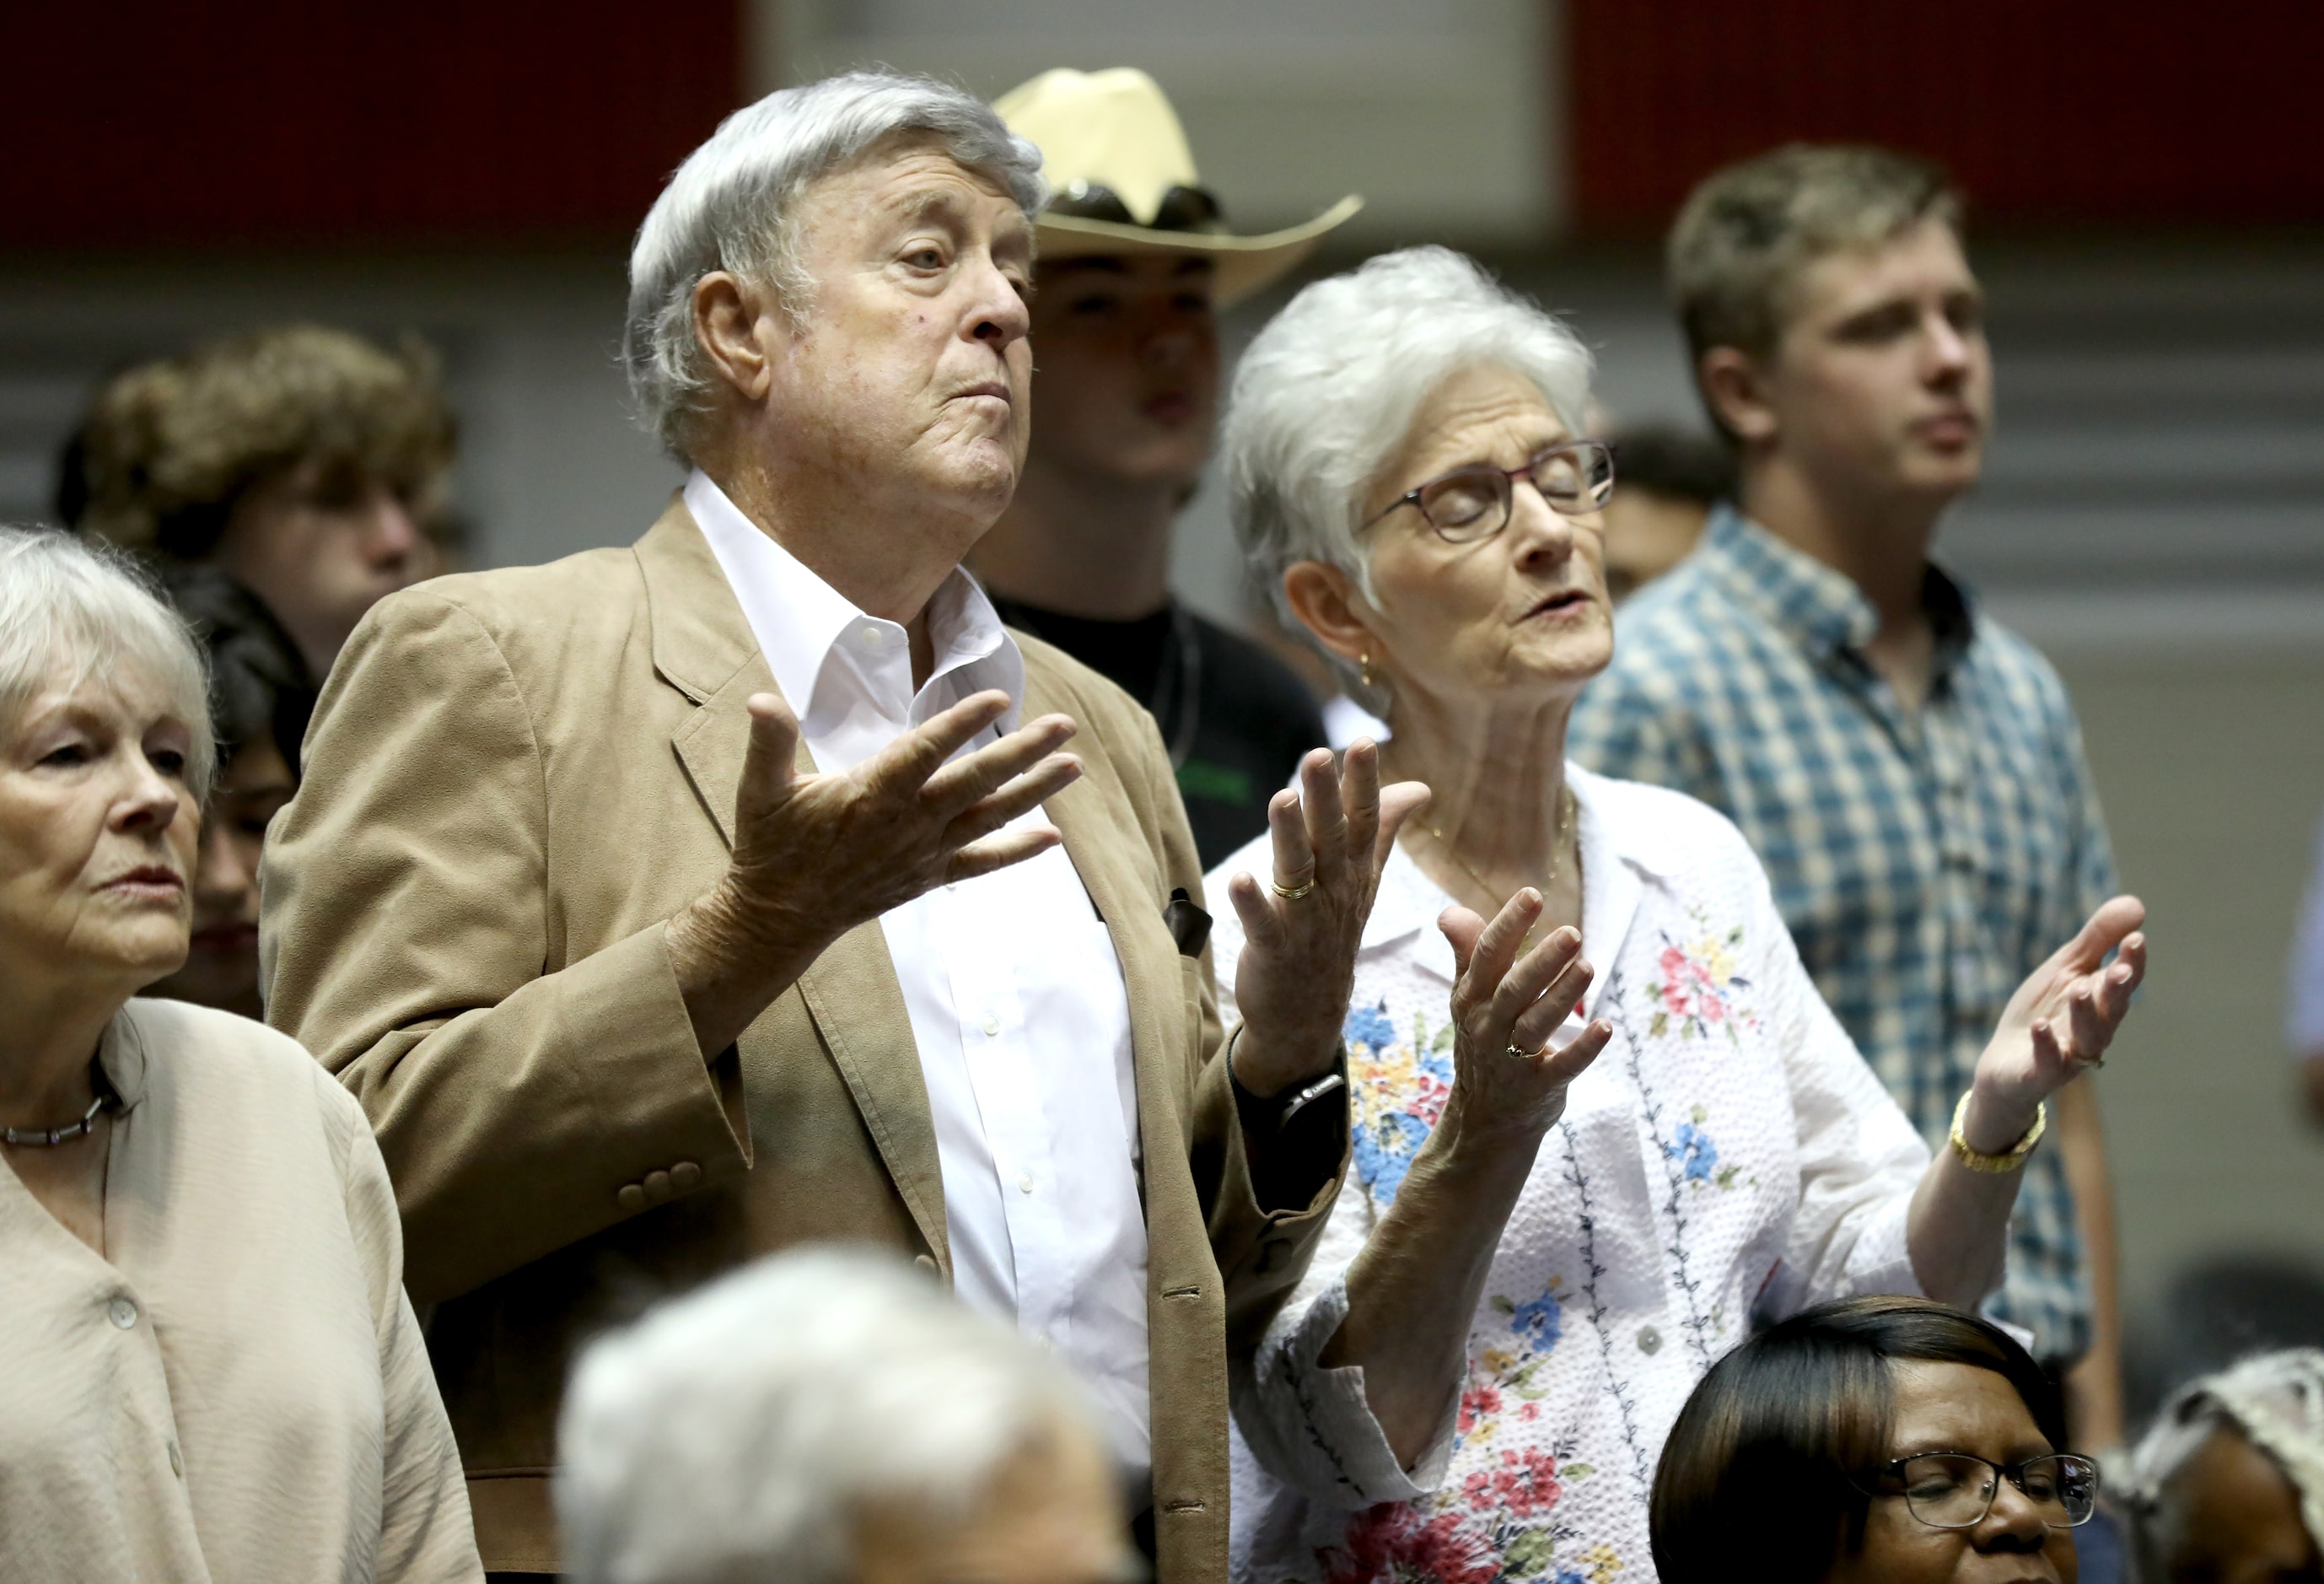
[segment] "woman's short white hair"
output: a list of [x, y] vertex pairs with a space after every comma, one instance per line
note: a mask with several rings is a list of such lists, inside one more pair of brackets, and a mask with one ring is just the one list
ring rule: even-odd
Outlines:
[[[1288, 631], [1305, 631], [1283, 600], [1282, 573], [1298, 560], [1315, 560], [1342, 568], [1370, 597], [1367, 557], [1357, 537], [1366, 496], [1406, 440], [1418, 408], [1448, 378], [1479, 366], [1502, 366], [1534, 384], [1570, 433], [1580, 436], [1589, 399], [1592, 358], [1560, 320], [1496, 281], [1475, 260], [1432, 245], [1376, 256], [1351, 272], [1309, 284], [1263, 329], [1242, 356], [1234, 378], [1222, 439], [1231, 514], [1251, 573], [1268, 591]], [[1327, 653], [1359, 701], [1379, 705], [1342, 661]]]
[[12, 731], [23, 710], [44, 691], [74, 691], [93, 676], [131, 668], [162, 686], [192, 736], [186, 779], [198, 798], [206, 798], [215, 769], [216, 744], [208, 701], [208, 675], [203, 653], [190, 631], [143, 567], [123, 551], [57, 530], [0, 525], [0, 731]]
[[773, 1256], [660, 1308], [635, 1327], [596, 1342], [581, 1358], [561, 1410], [556, 1497], [567, 1575], [583, 1584], [722, 1584], [744, 1578], [832, 1584], [852, 1574], [857, 1526], [867, 1503], [905, 1502], [945, 1518], [967, 1519], [1006, 1461], [1056, 1424], [1084, 1422], [1076, 1386], [1053, 1362], [991, 1318], [969, 1310], [934, 1280], [890, 1255], [827, 1246]]
[[2168, 1504], [2168, 1491], [2182, 1468], [2221, 1425], [2231, 1425], [2282, 1468], [2298, 1493], [2304, 1524], [2319, 1544], [2324, 1544], [2324, 1350], [2306, 1347], [2254, 1355], [2218, 1373], [2198, 1378], [2175, 1393], [2158, 1413], [2129, 1460], [2128, 1496], [2146, 1544], [2145, 1531]]
[[675, 454], [687, 455], [708, 378], [694, 333], [692, 292], [703, 275], [723, 269], [772, 288], [796, 321], [811, 309], [812, 285], [799, 261], [791, 210], [807, 186], [844, 168], [883, 140], [899, 134], [924, 134], [962, 166], [984, 173], [1003, 184], [1029, 218], [1047, 198], [1039, 149], [1011, 132], [990, 105], [960, 88], [933, 79], [882, 71], [857, 71], [774, 93], [731, 115], [678, 168], [642, 222], [632, 252], [623, 358], [631, 390], [643, 420]]

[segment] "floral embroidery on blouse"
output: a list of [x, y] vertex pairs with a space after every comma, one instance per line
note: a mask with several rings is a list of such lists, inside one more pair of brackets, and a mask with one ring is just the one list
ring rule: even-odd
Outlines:
[[[1729, 1190], [1736, 1186], [1742, 1169], [1735, 1163], [1720, 1164], [1717, 1147], [1704, 1125], [1710, 1116], [1706, 1107], [1699, 1104], [1691, 1107], [1690, 1121], [1680, 1124], [1670, 1141], [1662, 1146], [1666, 1158], [1679, 1163], [1681, 1180], [1697, 1190], [1706, 1186]], [[1755, 1175], [1743, 1180], [1756, 1188], [1758, 1181]]]
[[1416, 1502], [1379, 1504], [1350, 1522], [1341, 1542], [1325, 1554], [1329, 1584], [1609, 1584], [1625, 1565], [1611, 1544], [1597, 1542], [1560, 1566], [1558, 1543], [1577, 1539], [1574, 1530], [1551, 1516], [1570, 1486], [1596, 1473], [1589, 1464], [1572, 1461], [1572, 1441], [1567, 1437], [1550, 1449], [1536, 1445], [1504, 1450], [1487, 1467], [1470, 1470], [1458, 1487]]
[[[1595, 1544], [1568, 1566], [1557, 1566], [1559, 1544], [1579, 1539], [1576, 1530], [1553, 1516], [1566, 1490], [1598, 1472], [1591, 1464], [1575, 1459], [1579, 1439], [1567, 1433], [1551, 1441], [1527, 1440], [1471, 1456], [1458, 1483], [1412, 1502], [1380, 1504], [1354, 1520], [1326, 1559], [1333, 1584], [1397, 1584], [1438, 1579], [1497, 1584], [1538, 1579], [1543, 1584], [1605, 1584], [1623, 1565], [1610, 1545]], [[1562, 1303], [1552, 1291], [1522, 1303], [1503, 1293], [1489, 1298], [1488, 1311], [1506, 1320], [1506, 1339], [1478, 1348], [1462, 1394], [1454, 1445], [1487, 1446], [1504, 1425], [1535, 1425], [1550, 1388], [1536, 1377], [1563, 1334]]]
[[1660, 977], [1646, 987], [1654, 1009], [1647, 1033], [1659, 1039], [1675, 1025], [1683, 1039], [1705, 1038], [1712, 1029], [1722, 1032], [1731, 1044], [1740, 1048], [1742, 1030], [1757, 1030], [1757, 1021], [1747, 1012], [1738, 1012], [1734, 1004], [1735, 991], [1749, 989], [1749, 981], [1737, 971], [1737, 954], [1744, 940], [1743, 925], [1736, 924], [1721, 934], [1698, 908], [1688, 910], [1702, 931], [1692, 943], [1683, 946], [1666, 936], [1656, 963]]
[[1449, 1021], [1431, 1036], [1424, 1017], [1415, 1014], [1408, 1041], [1401, 1042], [1383, 999], [1375, 1005], [1352, 1006], [1342, 1027], [1351, 1055], [1350, 1079], [1356, 1115], [1352, 1144], [1357, 1174], [1379, 1207], [1392, 1203], [1416, 1154], [1442, 1116], [1453, 1078], [1452, 1050], [1454, 1030]]
[[[1321, 1364], [1321, 1351], [1346, 1302], [1344, 1278], [1445, 1111], [1453, 1075], [1449, 964], [1426, 932], [1446, 898], [1400, 854], [1383, 880], [1384, 927], [1360, 955], [1344, 1022], [1354, 1157], [1308, 1277], [1271, 1328], [1237, 1410], [1236, 1577], [1262, 1584], [1651, 1584], [1647, 1501], [1661, 1443], [1695, 1380], [1735, 1341], [1764, 1298], [1771, 1319], [1831, 1296], [1912, 1289], [1901, 1237], [1904, 1213], [1928, 1153], [1820, 1005], [1766, 900], [1762, 872], [1729, 828], [1671, 795], [1574, 774], [1584, 808], [1584, 909], [1600, 975], [1590, 1011], [1614, 1023], [1616, 1038], [1578, 1085], [1511, 1213], [1468, 1328], [1466, 1359], [1444, 1421], [1418, 1463], [1399, 1458], [1365, 1407], [1360, 1386]], [[1240, 942], [1230, 907], [1221, 906], [1219, 974], [1230, 985]], [[1267, 862], [1263, 839], [1240, 863]]]

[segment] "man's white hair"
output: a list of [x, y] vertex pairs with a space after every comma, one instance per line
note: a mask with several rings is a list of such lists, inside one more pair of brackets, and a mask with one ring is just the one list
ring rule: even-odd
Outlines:
[[1047, 1356], [897, 1258], [863, 1250], [827, 1247], [775, 1255], [662, 1307], [633, 1328], [596, 1342], [582, 1357], [562, 1406], [556, 1495], [565, 1570], [578, 1584], [725, 1584], [746, 1579], [832, 1584], [852, 1573], [857, 1524], [867, 1503], [902, 1501], [946, 1519], [966, 1519], [1007, 1460], [1060, 1422], [1086, 1423], [1075, 1385]]
[[858, 71], [776, 92], [733, 114], [680, 165], [648, 214], [633, 244], [622, 358], [641, 417], [675, 454], [687, 455], [709, 379], [693, 328], [693, 291], [704, 275], [723, 269], [773, 289], [795, 321], [811, 308], [812, 284], [801, 266], [792, 210], [807, 186], [850, 165], [883, 140], [900, 134], [923, 134], [958, 163], [1002, 183], [1030, 218], [1047, 198], [1038, 148], [1011, 132], [988, 104], [958, 88], [932, 79], [881, 71]]
[[2313, 1540], [2324, 1546], [2324, 1350], [2305, 1348], [2254, 1355], [2222, 1371], [2190, 1382], [2166, 1402], [2129, 1460], [2128, 1496], [2140, 1524], [2142, 1546], [2149, 1542], [2144, 1533], [2167, 1505], [2169, 1488], [2181, 1470], [2220, 1426], [2230, 1424], [2281, 1467], [2298, 1494], [2302, 1519]]
[[43, 691], [73, 691], [92, 677], [132, 670], [161, 685], [192, 736], [185, 778], [198, 798], [206, 798], [215, 769], [216, 744], [208, 700], [208, 672], [200, 646], [145, 570], [123, 551], [55, 530], [0, 525], [0, 732], [13, 732], [23, 711]]
[[[1357, 535], [1366, 496], [1406, 440], [1418, 408], [1450, 377], [1482, 365], [1502, 366], [1534, 384], [1572, 435], [1581, 436], [1590, 393], [1591, 355], [1558, 319], [1498, 283], [1476, 261], [1432, 245], [1376, 256], [1351, 272], [1309, 284], [1257, 336], [1238, 365], [1222, 437], [1231, 515], [1252, 576], [1267, 589], [1288, 631], [1305, 630], [1283, 599], [1282, 573], [1296, 561], [1313, 560], [1342, 568], [1370, 595], [1366, 553]], [[1326, 653], [1352, 695], [1377, 710], [1384, 702], [1341, 658]]]

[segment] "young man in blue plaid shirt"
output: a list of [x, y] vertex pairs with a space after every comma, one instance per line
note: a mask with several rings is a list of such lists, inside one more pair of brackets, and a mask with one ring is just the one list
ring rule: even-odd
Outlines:
[[[1993, 405], [1980, 289], [1962, 254], [1958, 201], [1935, 169], [1879, 150], [1792, 146], [1712, 175], [1684, 205], [1669, 242], [1669, 269], [1706, 406], [1741, 459], [1740, 511], [1720, 508], [1695, 554], [1624, 609], [1614, 664], [1587, 690], [1570, 728], [1572, 758], [1600, 772], [1681, 789], [1729, 814], [1759, 852], [1806, 967], [1890, 1090], [1938, 1148], [1996, 1019], [2015, 986], [2116, 889], [2112, 855], [2065, 689], [2038, 652], [1990, 620], [1929, 555], [1941, 514], [1978, 478]], [[2121, 1437], [2110, 1201], [2094, 1096], [2083, 1082], [2059, 1096], [2054, 1144], [2027, 1163], [1997, 1316], [2033, 1333], [2037, 1357], [2069, 1376], [2077, 1444], [2111, 1448]]]

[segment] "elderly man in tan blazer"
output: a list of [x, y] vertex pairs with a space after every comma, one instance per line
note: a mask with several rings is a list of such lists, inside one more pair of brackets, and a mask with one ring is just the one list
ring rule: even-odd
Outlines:
[[434, 1305], [429, 1346], [463, 1454], [488, 1569], [555, 1570], [549, 1481], [560, 1388], [576, 1344], [646, 1301], [772, 1249], [819, 1238], [888, 1244], [1051, 1346], [1086, 1384], [1126, 1467], [1151, 1487], [1146, 1539], [1167, 1581], [1226, 1577], [1228, 1350], [1255, 1334], [1304, 1266], [1345, 1157], [1339, 1024], [1382, 857], [1424, 790], [1379, 786], [1375, 750], [1314, 755], [1273, 806], [1274, 873], [1233, 892], [1251, 942], [1239, 969], [1240, 1029], [1219, 1027], [1196, 856], [1156, 726], [1128, 696], [1051, 647], [1007, 634], [958, 561], [1008, 504], [1028, 445], [1028, 308], [1039, 155], [972, 97], [927, 81], [861, 74], [776, 94], [733, 116], [676, 174], [639, 233], [626, 357], [641, 403], [693, 476], [641, 541], [538, 568], [447, 578], [389, 598], [365, 618], [329, 678], [309, 743], [306, 783], [268, 844], [264, 937], [270, 1012], [362, 1098], [398, 1187], [414, 1300]]

